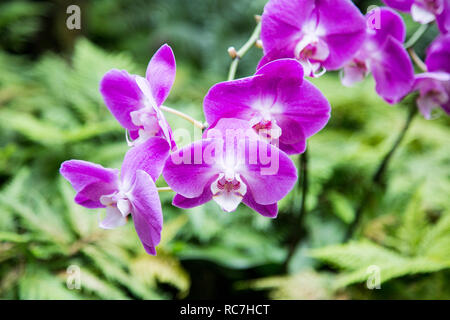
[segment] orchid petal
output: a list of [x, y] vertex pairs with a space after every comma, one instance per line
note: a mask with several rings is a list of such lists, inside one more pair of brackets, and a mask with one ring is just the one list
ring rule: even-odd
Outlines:
[[103, 97], [105, 103], [111, 113], [123, 127], [129, 130], [137, 130], [138, 128], [131, 120], [130, 113], [144, 107], [143, 100], [144, 95], [135, 80], [135, 76], [131, 75], [126, 71], [114, 69], [105, 74], [100, 83], [100, 91]]
[[163, 218], [161, 205], [157, 190], [151, 176], [142, 170], [137, 170], [134, 184], [128, 195], [133, 207], [132, 212], [131, 212], [136, 231], [147, 253], [152, 255], [156, 255], [155, 247], [158, 245], [161, 239], [161, 233], [163, 222]]
[[194, 207], [199, 206], [210, 201], [212, 198], [212, 194], [209, 186], [208, 184], [205, 188], [204, 192], [199, 196], [194, 198], [187, 198], [179, 194], [176, 194], [173, 199], [172, 204], [177, 207], [185, 209], [193, 208]]
[[405, 95], [409, 93], [414, 81], [414, 73], [412, 64], [408, 54], [400, 42], [399, 42], [392, 37], [389, 37], [381, 50], [380, 56], [376, 59], [371, 60], [370, 68], [376, 83], [376, 92], [388, 102], [392, 104], [400, 101]]
[[397, 13], [389, 8], [376, 8], [369, 12], [366, 17], [366, 20], [369, 24], [369, 21], [375, 21], [375, 25], [368, 25], [369, 35], [370, 40], [375, 42], [379, 46], [381, 46], [387, 41], [388, 37], [392, 37], [402, 43], [405, 41], [406, 33], [406, 27], [404, 22], [401, 16]]
[[414, 4], [411, 7], [411, 15], [414, 21], [418, 22], [422, 24], [426, 24], [431, 22], [435, 20], [435, 16], [434, 13], [427, 10], [421, 6]]
[[143, 143], [133, 147], [126, 153], [121, 170], [121, 181], [125, 190], [134, 183], [134, 177], [137, 170], [142, 170], [148, 173], [155, 182], [157, 180], [161, 173], [169, 153], [169, 144], [165, 139], [158, 137], [152, 137]]
[[292, 189], [296, 182], [297, 178], [297, 170], [291, 159], [285, 153], [274, 146], [261, 141], [250, 141], [247, 139], [242, 143], [245, 143], [246, 158], [239, 171], [241, 178], [247, 186], [248, 192], [251, 192], [257, 204], [266, 205], [272, 204], [280, 200]]
[[367, 73], [367, 68], [365, 64], [365, 63], [353, 60], [353, 61], [344, 66], [341, 76], [341, 82], [344, 86], [349, 87], [353, 86], [355, 83], [360, 82], [364, 79]]
[[77, 193], [75, 198], [75, 202], [83, 206], [90, 208], [96, 208], [105, 207], [100, 202], [100, 196], [109, 194], [118, 189], [118, 170], [105, 168], [100, 165], [85, 161], [79, 160], [70, 160], [62, 163], [60, 170], [61, 175], [70, 182]]
[[122, 226], [126, 224], [127, 220], [122, 214], [118, 208], [114, 206], [107, 206], [106, 209], [106, 217], [99, 223], [99, 227], [105, 229], [114, 229], [114, 228]]
[[[263, 120], [274, 121], [272, 126], [281, 128], [280, 144], [295, 144], [300, 143], [305, 144], [304, 140], [322, 129], [329, 119], [330, 106], [323, 94], [313, 85], [307, 81], [302, 79], [303, 73], [301, 64], [293, 59], [281, 59], [266, 64], [256, 72], [255, 76], [217, 84], [211, 88], [204, 100], [204, 109], [207, 121], [215, 126], [216, 121], [226, 118], [234, 118], [246, 120], [253, 126]], [[231, 126], [236, 121], [231, 121]]]
[[405, 12], [409, 12], [413, 3], [414, 3], [414, 0], [383, 0], [384, 3], [388, 6], [397, 10]]
[[276, 203], [265, 205], [258, 204], [254, 199], [251, 193], [246, 193], [242, 200], [243, 203], [249, 207], [265, 217], [273, 218], [277, 218], [276, 217], [278, 213], [278, 208], [277, 203]]
[[219, 169], [216, 164], [215, 158], [215, 150], [217, 141], [214, 139], [204, 139], [193, 143], [172, 153], [167, 160], [163, 172], [164, 179], [173, 190], [183, 196], [189, 198], [195, 198], [199, 196], [203, 193], [205, 186], [211, 183], [211, 178], [219, 174]]
[[[264, 8], [264, 12], [262, 18], [261, 39], [263, 43], [264, 51], [266, 54], [274, 49], [278, 50], [290, 43], [297, 42], [299, 39], [299, 35], [302, 25], [306, 23], [314, 9], [314, 0], [299, 1], [273, 0], [268, 2]], [[289, 57], [294, 57], [293, 47]]]
[[447, 35], [442, 35], [437, 37], [431, 44], [427, 50], [427, 54], [426, 58], [425, 63], [429, 72], [442, 71], [446, 71], [444, 72], [450, 73], [450, 34], [445, 34]]
[[319, 19], [318, 29], [322, 31], [324, 35], [322, 37], [326, 43], [329, 49], [329, 55], [322, 65], [328, 70], [336, 70], [343, 66], [357, 51], [360, 48], [365, 36], [365, 22], [364, 17], [356, 6], [349, 0], [330, 0], [328, 1], [316, 1], [316, 9], [318, 13]]
[[148, 65], [146, 73], [146, 77], [149, 83], [153, 97], [158, 107], [161, 106], [168, 96], [175, 79], [176, 71], [176, 67], [175, 58], [171, 47], [164, 43], [153, 56]]
[[443, 5], [443, 9], [441, 13], [436, 16], [436, 19], [437, 25], [439, 29], [442, 34], [446, 34], [450, 32], [450, 2], [448, 1], [444, 1]]

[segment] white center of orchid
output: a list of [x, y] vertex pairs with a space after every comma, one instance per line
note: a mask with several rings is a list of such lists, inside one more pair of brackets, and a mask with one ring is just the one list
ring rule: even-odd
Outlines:
[[261, 139], [266, 142], [270, 143], [274, 140], [278, 139], [281, 135], [282, 131], [281, 129], [277, 124], [275, 119], [259, 117], [255, 117], [250, 120], [250, 124], [252, 128], [256, 131]]
[[100, 223], [100, 227], [106, 229], [111, 229], [123, 225], [127, 222], [126, 218], [131, 212], [131, 203], [126, 193], [122, 191], [119, 191], [109, 195], [103, 195], [99, 198], [101, 203], [106, 206], [106, 216]]
[[441, 0], [416, 0], [414, 4], [411, 7], [411, 15], [414, 21], [425, 24], [432, 22], [435, 18], [435, 16], [440, 15], [444, 9], [444, 2]]
[[345, 86], [352, 86], [354, 83], [362, 81], [368, 73], [368, 65], [366, 61], [360, 60], [356, 58], [352, 60], [346, 65], [345, 65], [340, 74], [342, 83]]
[[316, 25], [316, 19], [311, 19], [302, 30], [302, 35], [294, 50], [295, 57], [299, 60], [305, 70], [306, 75], [318, 77], [324, 73], [325, 69], [318, 73], [317, 72], [322, 65], [322, 62], [326, 60], [330, 53], [328, 45], [321, 37], [325, 34], [323, 30]]
[[149, 83], [144, 77], [137, 76], [135, 80], [138, 86], [143, 94], [143, 98], [142, 102], [144, 107], [138, 110], [130, 112], [130, 116], [133, 124], [139, 127], [139, 138], [130, 144], [138, 144], [147, 140], [147, 139], [156, 135], [162, 130], [165, 137], [169, 139], [168, 127], [163, 115], [156, 103], [151, 92]]
[[226, 212], [230, 212], [234, 211], [242, 200], [247, 191], [247, 186], [241, 179], [239, 174], [234, 172], [234, 170], [228, 169], [223, 173], [221, 173], [217, 179], [211, 184], [211, 189], [213, 196], [214, 201]]
[[281, 136], [282, 132], [281, 128], [277, 125], [276, 120], [273, 116], [274, 114], [282, 112], [281, 108], [275, 103], [274, 105], [273, 99], [266, 99], [257, 102], [253, 104], [253, 109], [257, 110], [257, 113], [250, 119], [249, 123], [252, 128], [256, 131], [262, 140], [271, 143], [273, 139], [277, 139]]

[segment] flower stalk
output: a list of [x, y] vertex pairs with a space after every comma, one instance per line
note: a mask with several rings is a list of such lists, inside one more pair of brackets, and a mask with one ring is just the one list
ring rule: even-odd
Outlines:
[[[413, 103], [409, 108], [405, 122], [402, 128], [394, 142], [392, 146], [382, 159], [372, 177], [371, 182], [371, 186], [375, 186], [377, 187], [381, 185], [383, 180], [383, 177], [394, 154], [403, 140], [411, 124], [414, 117], [417, 112], [417, 108]], [[371, 187], [366, 187], [366, 189], [360, 203], [355, 211], [355, 215], [354, 219], [350, 225], [345, 236], [344, 240], [346, 241], [350, 239], [354, 233], [360, 221], [365, 208], [369, 200], [372, 195], [375, 188]]]
[[259, 38], [261, 30], [261, 23], [262, 22], [258, 21], [256, 26], [252, 34], [245, 44], [237, 51], [235, 50], [229, 49], [229, 53], [233, 60], [232, 61], [230, 65], [228, 76], [229, 81], [234, 79], [236, 74], [237, 69], [240, 59], [255, 45]]
[[411, 58], [413, 61], [417, 66], [417, 67], [421, 69], [421, 71], [426, 72], [427, 72], [427, 67], [424, 62], [420, 59], [416, 53], [413, 48], [409, 48], [408, 51], [409, 55], [410, 53]]
[[157, 190], [159, 193], [164, 192], [169, 192], [174, 191], [169, 187], [157, 187]]
[[414, 46], [417, 41], [419, 40], [426, 31], [427, 30], [429, 25], [428, 24], [425, 24], [421, 25], [404, 45], [405, 48], [408, 49]]
[[299, 173], [298, 188], [301, 194], [300, 207], [298, 218], [298, 222], [295, 226], [295, 230], [294, 237], [289, 247], [289, 250], [284, 264], [286, 271], [298, 245], [303, 238], [306, 234], [304, 226], [304, 220], [307, 212], [306, 209], [306, 202], [308, 191], [309, 184], [308, 181], [308, 156], [307, 149], [305, 149], [304, 153], [301, 154], [299, 158]]
[[201, 122], [184, 113], [172, 108], [165, 106], [161, 106], [160, 109], [168, 113], [170, 113], [178, 116], [190, 122], [196, 127], [202, 130], [205, 128], [204, 124]]

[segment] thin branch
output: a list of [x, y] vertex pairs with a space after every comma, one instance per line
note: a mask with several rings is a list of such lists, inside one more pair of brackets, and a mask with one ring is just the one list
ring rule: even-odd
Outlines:
[[414, 62], [423, 72], [427, 72], [427, 67], [424, 62], [420, 59], [416, 53], [413, 48], [409, 48], [408, 51], [411, 57]]
[[360, 203], [355, 212], [355, 216], [353, 221], [349, 227], [345, 236], [344, 241], [346, 241], [350, 239], [354, 233], [360, 221], [363, 214], [365, 208], [371, 196], [374, 189], [372, 185], [380, 186], [384, 175], [391, 159], [396, 150], [397, 150], [410, 126], [414, 117], [417, 112], [417, 108], [413, 103], [409, 108], [405, 122], [394, 143], [390, 149], [383, 158], [374, 174], [373, 175], [371, 180], [372, 186], [366, 187], [365, 191]]
[[230, 48], [229, 52], [231, 51], [230, 55], [232, 55], [233, 60], [230, 65], [228, 76], [228, 80], [234, 80], [239, 62], [239, 61], [255, 44], [259, 38], [261, 30], [261, 23], [259, 20], [252, 34], [245, 44], [236, 52], [236, 51]]
[[414, 45], [421, 37], [426, 31], [428, 29], [429, 25], [428, 24], [424, 24], [420, 26], [410, 38], [404, 45], [405, 48], [408, 49], [414, 46]]
[[169, 107], [165, 106], [160, 106], [160, 109], [164, 111], [178, 116], [192, 123], [194, 126], [203, 130], [204, 128], [204, 127], [203, 123], [185, 114], [184, 113]]
[[298, 245], [305, 236], [306, 234], [304, 226], [304, 221], [306, 214], [306, 202], [308, 191], [308, 155], [306, 149], [305, 152], [299, 156], [299, 179], [298, 188], [301, 193], [301, 197], [300, 208], [298, 217], [297, 221], [298, 221], [295, 225], [295, 229], [296, 231], [289, 247], [289, 250], [284, 265], [286, 271]]
[[157, 191], [160, 192], [169, 192], [174, 191], [169, 187], [157, 187]]

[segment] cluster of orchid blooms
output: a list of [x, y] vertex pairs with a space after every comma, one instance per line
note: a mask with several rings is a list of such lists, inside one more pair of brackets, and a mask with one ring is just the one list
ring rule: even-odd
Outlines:
[[174, 191], [173, 205], [182, 208], [191, 208], [213, 200], [225, 211], [233, 212], [241, 202], [264, 216], [274, 218], [278, 214], [277, 202], [288, 194], [297, 181], [297, 170], [289, 156], [305, 152], [307, 139], [322, 129], [330, 118], [330, 106], [323, 93], [303, 77], [317, 77], [329, 70], [341, 70], [341, 82], [347, 86], [361, 80], [371, 71], [376, 83], [376, 92], [389, 103], [397, 103], [410, 92], [419, 91], [418, 106], [425, 118], [430, 118], [432, 109], [439, 107], [450, 114], [450, 36], [449, 29], [450, 12], [448, 0], [385, 0], [386, 4], [396, 9], [411, 12], [413, 19], [421, 23], [430, 23], [435, 18], [441, 33], [428, 49], [424, 73], [415, 75], [412, 63], [404, 46], [405, 26], [399, 14], [387, 7], [375, 8], [364, 17], [350, 0], [271, 0], [266, 5], [261, 20], [261, 37], [264, 53], [254, 76], [220, 83], [213, 86], [205, 96], [203, 105], [206, 122], [201, 139], [181, 148], [177, 148], [171, 129], [162, 111], [175, 111], [162, 105], [169, 94], [175, 78], [176, 68], [173, 52], [168, 45], [163, 45], [154, 55], [148, 65], [145, 77], [114, 69], [106, 73], [100, 83], [100, 91], [109, 110], [127, 133], [127, 141], [130, 147], [124, 158], [121, 170], [105, 168], [100, 165], [80, 160], [71, 160], [63, 163], [60, 172], [72, 185], [76, 191], [75, 202], [87, 208], [106, 208], [106, 214], [99, 226], [108, 229], [123, 225], [130, 213], [138, 235], [146, 251], [153, 256], [161, 237], [163, 217], [158, 191], [155, 183], [161, 174], [170, 188]]

